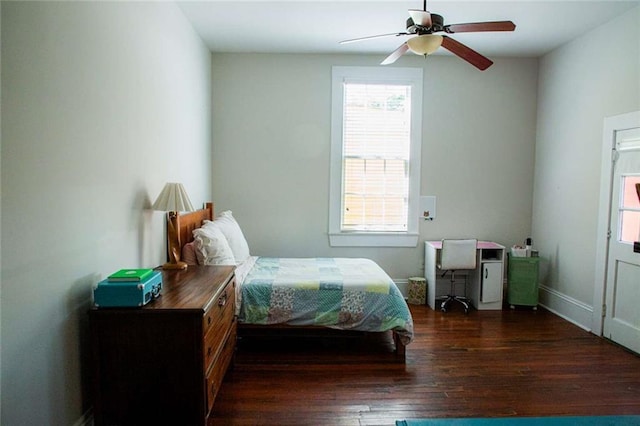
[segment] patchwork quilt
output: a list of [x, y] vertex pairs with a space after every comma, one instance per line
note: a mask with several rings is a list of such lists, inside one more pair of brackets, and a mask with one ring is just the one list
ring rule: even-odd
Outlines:
[[413, 338], [413, 321], [404, 297], [389, 276], [374, 262], [368, 259], [340, 258], [274, 258], [260, 257], [244, 279], [241, 288], [241, 303], [238, 322], [250, 324], [278, 324], [323, 326], [341, 329], [379, 332], [379, 331], [395, 330], [404, 344], [408, 344]]

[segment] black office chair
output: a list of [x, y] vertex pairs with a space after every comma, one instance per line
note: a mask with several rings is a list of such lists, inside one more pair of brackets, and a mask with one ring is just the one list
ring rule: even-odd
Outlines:
[[439, 299], [441, 303], [440, 307], [442, 312], [447, 312], [448, 306], [454, 301], [461, 303], [464, 307], [465, 314], [469, 312], [471, 302], [466, 296], [466, 279], [465, 282], [465, 296], [457, 296], [455, 290], [455, 272], [459, 270], [472, 270], [476, 269], [477, 259], [476, 261], [477, 239], [443, 239], [440, 255], [440, 260], [437, 266], [443, 271], [441, 276], [443, 277], [450, 271], [451, 277], [450, 293], [446, 296]]

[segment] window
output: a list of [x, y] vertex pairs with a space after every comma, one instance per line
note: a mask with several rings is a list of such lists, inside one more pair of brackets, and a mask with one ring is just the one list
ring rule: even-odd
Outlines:
[[636, 186], [640, 184], [640, 176], [636, 175], [624, 175], [622, 178], [622, 191], [619, 210], [619, 241], [631, 243], [635, 241], [640, 241], [640, 193]]
[[329, 234], [331, 246], [416, 246], [418, 241], [418, 204], [420, 177], [421, 114], [422, 96], [422, 70], [411, 68], [334, 67], [332, 71], [332, 136], [331, 159], [330, 214]]
[[632, 243], [640, 239], [640, 187], [640, 175], [637, 173], [623, 173], [622, 170], [637, 170], [634, 166], [638, 153], [640, 153], [640, 133], [637, 128], [618, 131], [616, 135], [616, 152], [619, 154], [616, 161], [621, 174], [620, 198], [618, 204], [618, 241], [628, 243]]

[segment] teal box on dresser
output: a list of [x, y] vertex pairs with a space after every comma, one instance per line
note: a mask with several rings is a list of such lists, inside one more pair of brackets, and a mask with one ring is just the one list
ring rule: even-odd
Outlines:
[[95, 306], [100, 308], [113, 307], [137, 307], [145, 305], [154, 298], [160, 295], [162, 288], [162, 273], [159, 271], [153, 271], [149, 277], [142, 281], [111, 281], [108, 279], [101, 281], [94, 290], [94, 302]]

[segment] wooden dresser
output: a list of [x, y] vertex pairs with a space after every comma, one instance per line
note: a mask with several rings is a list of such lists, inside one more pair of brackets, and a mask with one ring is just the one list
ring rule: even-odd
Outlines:
[[234, 354], [237, 331], [235, 312], [235, 285], [234, 266], [191, 266], [183, 271], [163, 271], [163, 291], [160, 297], [141, 308], [115, 308], [93, 309], [89, 311], [92, 357], [94, 417], [96, 425], [130, 425], [153, 424], [204, 425]]

